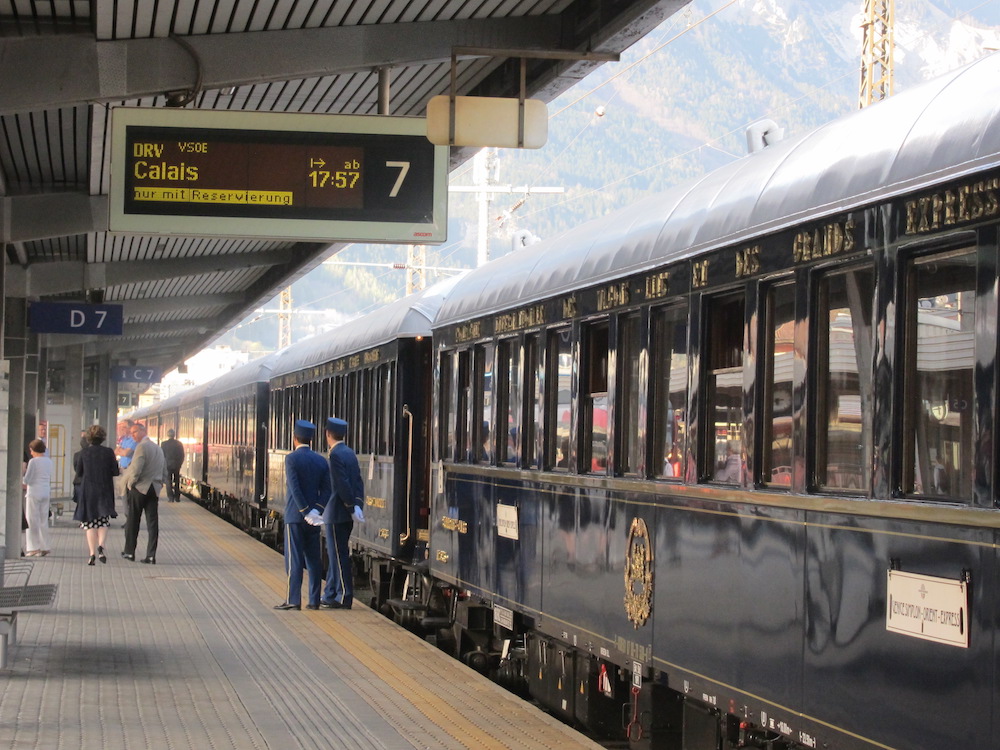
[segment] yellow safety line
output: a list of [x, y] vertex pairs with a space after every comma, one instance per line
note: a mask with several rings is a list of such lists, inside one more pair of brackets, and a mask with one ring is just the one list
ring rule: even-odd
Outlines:
[[[359, 637], [334, 617], [316, 613], [312, 622], [343, 646], [379, 679], [412, 704], [418, 711], [464, 746], [470, 748], [494, 748], [500, 750], [511, 747], [486, 732], [484, 728], [471, 722], [459, 711], [381, 654], [364, 639]], [[276, 594], [280, 592], [279, 577], [268, 567], [244, 551], [245, 545], [233, 543], [216, 534], [212, 524], [206, 523], [207, 517], [201, 513], [193, 513], [191, 518], [197, 523], [199, 532], [214, 546], [240, 564], [243, 569], [261, 582]]]

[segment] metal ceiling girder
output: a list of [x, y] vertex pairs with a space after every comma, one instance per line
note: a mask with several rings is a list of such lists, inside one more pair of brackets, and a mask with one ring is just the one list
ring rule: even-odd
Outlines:
[[249, 253], [149, 260], [123, 260], [111, 263], [88, 263], [81, 261], [63, 261], [32, 264], [26, 268], [8, 266], [5, 278], [5, 291], [8, 296], [33, 298], [78, 292], [144, 282], [159, 281], [181, 277], [243, 269], [250, 267], [283, 265], [292, 260], [295, 245], [288, 249]]
[[[119, 301], [111, 299], [105, 300], [110, 304], [120, 304], [123, 308], [123, 315], [126, 321], [137, 317], [171, 313], [178, 311], [185, 311], [241, 305], [246, 303], [246, 295], [240, 292], [210, 294], [174, 296], [170, 297], [137, 299]], [[213, 318], [213, 322], [217, 323], [217, 318]]]
[[200, 336], [192, 335], [187, 337], [177, 338], [160, 338], [140, 339], [127, 342], [123, 342], [114, 337], [103, 337], [105, 340], [85, 344], [85, 356], [94, 356], [104, 354], [113, 354], [119, 359], [135, 359], [134, 354], [142, 356], [146, 353], [151, 353], [144, 358], [149, 362], [158, 361], [168, 361], [177, 362], [179, 355], [201, 340]]
[[0, 243], [18, 243], [107, 230], [108, 216], [108, 195], [93, 196], [80, 192], [61, 192], [57, 193], [40, 193], [0, 197]]
[[[158, 341], [162, 347], [165, 343], [162, 334], [180, 331], [190, 331], [194, 334], [202, 335], [209, 330], [212, 330], [217, 322], [213, 317], [183, 320], [163, 321], [152, 323], [124, 323], [122, 335], [114, 338], [122, 349], [130, 349], [138, 342], [134, 340], [146, 337], [155, 337], [147, 340]], [[108, 336], [64, 334], [46, 334], [41, 343], [48, 348], [53, 348], [94, 343], [111, 340]]]
[[[215, 89], [252, 84], [327, 76], [353, 71], [449, 61], [453, 47], [560, 49], [562, 22], [558, 15], [351, 26], [192, 36], [183, 38], [199, 59], [202, 89]], [[200, 71], [190, 52], [171, 37], [100, 41], [84, 35], [56, 35], [50, 36], [0, 38], [0, 115], [79, 105], [85, 103], [121, 101], [193, 88]]]

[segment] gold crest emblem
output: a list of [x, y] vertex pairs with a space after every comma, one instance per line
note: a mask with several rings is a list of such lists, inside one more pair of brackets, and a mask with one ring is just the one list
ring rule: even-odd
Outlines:
[[624, 577], [625, 588], [624, 607], [628, 618], [636, 629], [645, 624], [651, 614], [653, 586], [653, 552], [648, 530], [644, 520], [637, 517], [632, 520], [628, 538]]

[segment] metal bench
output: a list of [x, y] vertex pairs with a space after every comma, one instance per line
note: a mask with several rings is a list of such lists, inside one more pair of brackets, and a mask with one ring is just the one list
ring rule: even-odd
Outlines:
[[24, 560], [5, 560], [0, 557], [0, 629], [0, 669], [7, 669], [9, 647], [16, 642], [16, 633], [17, 615], [19, 611], [30, 607], [47, 606], [54, 602], [57, 591], [57, 584], [28, 584], [33, 567], [33, 562]]

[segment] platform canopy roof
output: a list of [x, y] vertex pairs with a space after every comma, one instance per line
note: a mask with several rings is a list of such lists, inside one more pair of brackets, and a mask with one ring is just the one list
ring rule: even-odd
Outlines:
[[[496, 54], [457, 56], [453, 72], [457, 95], [517, 97], [520, 86], [522, 50], [619, 54], [690, 0], [143, 0], [0, 0], [0, 230], [4, 244], [4, 296], [39, 301], [100, 301], [124, 306], [124, 331], [121, 337], [44, 334], [40, 343], [56, 361], [67, 346], [83, 343], [85, 356], [110, 354], [112, 364], [138, 363], [168, 369], [179, 364], [340, 248], [329, 243], [109, 234], [108, 217], [110, 110], [116, 107], [165, 107], [185, 102], [188, 108], [379, 115], [380, 75], [383, 106], [388, 81], [388, 116], [424, 116], [429, 98], [451, 91], [454, 48], [492, 49]], [[533, 57], [526, 62], [526, 95], [548, 102], [594, 70], [601, 62]], [[471, 157], [473, 149], [451, 148], [452, 167]]]

